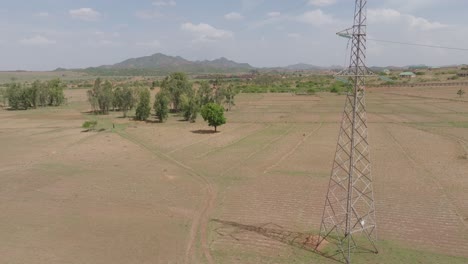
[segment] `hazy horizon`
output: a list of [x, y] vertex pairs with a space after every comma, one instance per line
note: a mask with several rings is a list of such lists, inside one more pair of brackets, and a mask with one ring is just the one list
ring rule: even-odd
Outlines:
[[[100, 0], [96, 1], [46, 0], [36, 2], [18, 1], [5, 3], [0, 9], [1, 33], [0, 42], [1, 70], [53, 70], [57, 68], [82, 68], [113, 64], [131, 58], [146, 56], [156, 53], [182, 57], [189, 60], [211, 60], [222, 57], [241, 63], [248, 63], [255, 67], [282, 67], [299, 63], [304, 63], [318, 66], [345, 65], [347, 40], [337, 37], [335, 33], [351, 26], [354, 1], [344, 0], [271, 1], [261, 0], [239, 0], [228, 2], [213, 1], [161, 0], [143, 0], [135, 3]], [[468, 2], [456, 0], [392, 0], [374, 1], [370, 0], [368, 10], [368, 38], [454, 47], [468, 47], [468, 29], [464, 20], [464, 11], [468, 10]], [[377, 42], [368, 40], [368, 64], [375, 66], [402, 66], [420, 64], [436, 66], [468, 64], [468, 52], [442, 49], [435, 49]]]

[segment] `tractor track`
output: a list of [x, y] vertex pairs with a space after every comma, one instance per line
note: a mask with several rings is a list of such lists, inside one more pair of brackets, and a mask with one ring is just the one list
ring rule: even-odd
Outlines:
[[202, 207], [198, 215], [196, 215], [192, 222], [187, 245], [184, 255], [184, 263], [193, 263], [193, 259], [195, 254], [195, 246], [198, 235], [200, 238], [200, 242], [204, 257], [206, 258], [207, 263], [211, 264], [215, 263], [212, 257], [207, 240], [207, 228], [209, 221], [209, 216], [214, 207], [217, 194], [216, 187], [211, 180], [197, 172], [191, 167], [147, 144], [136, 137], [129, 134], [123, 131], [117, 131], [118, 135], [134, 144], [158, 157], [178, 166], [188, 172], [190, 176], [197, 180], [205, 186], [206, 198], [203, 202]]

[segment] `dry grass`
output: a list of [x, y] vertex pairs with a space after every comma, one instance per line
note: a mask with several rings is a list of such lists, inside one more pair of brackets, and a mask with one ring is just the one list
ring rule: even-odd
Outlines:
[[[299, 246], [288, 238], [294, 234], [304, 239], [318, 230], [336, 142], [344, 97], [328, 94], [302, 96], [268, 94], [238, 95], [236, 108], [227, 114], [228, 124], [220, 127], [221, 133], [194, 133], [209, 128], [200, 120], [194, 124], [179, 121], [174, 115], [166, 124], [143, 123], [120, 118], [117, 112], [105, 117], [97, 117], [86, 114], [87, 108], [85, 90], [66, 91], [70, 104], [58, 109], [50, 108], [20, 112], [0, 111], [0, 143], [4, 151], [0, 152], [0, 242], [0, 257], [6, 263], [336, 263]], [[466, 263], [468, 256], [468, 182], [466, 176], [468, 161], [459, 157], [466, 155], [468, 136], [468, 103], [448, 100], [456, 94], [441, 88], [411, 89], [401, 90], [374, 89], [368, 95], [370, 137], [375, 185], [381, 254], [355, 256], [360, 263]], [[105, 131], [100, 133], [81, 133], [83, 120], [98, 118]]]

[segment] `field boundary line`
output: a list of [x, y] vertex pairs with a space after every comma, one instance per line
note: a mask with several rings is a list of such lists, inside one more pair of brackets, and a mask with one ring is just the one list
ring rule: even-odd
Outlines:
[[432, 97], [422, 96], [406, 94], [402, 94], [393, 92], [385, 92], [382, 94], [394, 95], [406, 97], [415, 98], [425, 99], [440, 100], [455, 102], [468, 103], [468, 101], [462, 100], [452, 99], [448, 98]]
[[316, 128], [306, 136], [301, 139], [289, 152], [284, 155], [276, 162], [272, 165], [265, 169], [263, 173], [265, 174], [269, 172], [271, 172], [269, 171], [277, 166], [287, 158], [293, 154], [299, 147], [302, 144], [311, 136], [320, 130], [323, 125], [323, 121], [322, 124], [321, 122], [317, 128]]
[[288, 134], [295, 126], [290, 126], [285, 132], [278, 136], [274, 138], [270, 141], [265, 144], [264, 146], [257, 150], [251, 153], [244, 159], [240, 161], [234, 165], [228, 168], [222, 172], [220, 174], [221, 177], [226, 175], [229, 171], [241, 165], [255, 155], [261, 152], [269, 147], [275, 142], [279, 140]]
[[[181, 150], [183, 150], [192, 146], [203, 142], [214, 138], [220, 137], [222, 134], [223, 133], [219, 133], [217, 134], [213, 135], [215, 136], [205, 138], [190, 144], [180, 147], [168, 152], [170, 154], [177, 152]], [[249, 125], [243, 124], [245, 125], [241, 125], [241, 126], [231, 130], [229, 132], [233, 131], [237, 131], [237, 130], [245, 127]]]
[[197, 159], [204, 157], [210, 154], [230, 147], [244, 140], [248, 137], [254, 135], [255, 135], [271, 127], [272, 125], [270, 124], [266, 125], [266, 126], [244, 136], [226, 145], [218, 148], [213, 148], [215, 149], [206, 152], [202, 154], [195, 157]]
[[390, 131], [387, 125], [384, 125], [388, 134], [394, 142], [400, 149], [408, 160], [417, 168], [421, 169], [428, 174], [425, 175], [430, 175], [430, 177], [426, 177], [424, 178], [429, 178], [436, 186], [441, 192], [443, 196], [448, 203], [453, 206], [453, 209], [458, 217], [461, 223], [465, 230], [466, 230], [468, 226], [467, 225], [464, 219], [457, 206], [453, 203], [449, 197], [450, 197], [445, 190], [441, 184], [437, 179], [437, 178], [431, 171], [427, 169], [414, 159], [403, 146]]

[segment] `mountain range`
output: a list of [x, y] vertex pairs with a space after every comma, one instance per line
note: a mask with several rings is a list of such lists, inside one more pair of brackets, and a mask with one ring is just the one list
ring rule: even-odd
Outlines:
[[[186, 59], [179, 56], [169, 56], [161, 53], [152, 54], [154, 55], [128, 59], [112, 65], [104, 65], [97, 67], [92, 67], [84, 69], [77, 69], [83, 71], [93, 74], [104, 75], [118, 75], [122, 76], [129, 75], [165, 75], [171, 72], [181, 71], [191, 74], [233, 73], [244, 73], [253, 70], [258, 70], [293, 71], [321, 71], [342, 69], [342, 66], [334, 66], [324, 67], [301, 63], [296, 64], [283, 67], [259, 68], [254, 67], [247, 63], [239, 63], [223, 57], [214, 60], [192, 61]], [[61, 68], [56, 70], [65, 70]]]
[[189, 73], [204, 73], [247, 72], [255, 68], [247, 63], [238, 63], [223, 57], [215, 60], [191, 61], [178, 56], [170, 56], [160, 53], [152, 54], [154, 55], [128, 59], [112, 65], [106, 65], [84, 69], [90, 71], [108, 71], [115, 72], [128, 71], [132, 72], [151, 71], [164, 73], [176, 71], [181, 71]]

